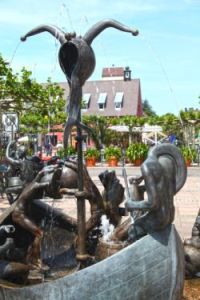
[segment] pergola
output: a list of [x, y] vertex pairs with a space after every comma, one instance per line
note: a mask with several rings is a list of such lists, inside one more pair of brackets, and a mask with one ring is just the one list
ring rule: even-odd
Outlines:
[[[142, 141], [145, 143], [157, 144], [163, 141], [167, 136], [167, 135], [162, 132], [162, 128], [160, 126], [156, 125], [151, 125], [145, 124], [144, 126], [140, 127], [134, 127], [130, 130], [133, 132], [138, 132], [142, 133]], [[117, 132], [130, 132], [129, 126], [125, 125], [113, 125], [115, 126], [111, 126], [108, 128]]]

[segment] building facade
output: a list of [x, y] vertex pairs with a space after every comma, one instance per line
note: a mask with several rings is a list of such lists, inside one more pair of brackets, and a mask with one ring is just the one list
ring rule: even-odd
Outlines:
[[[83, 117], [84, 116], [94, 115], [111, 117], [134, 116], [143, 116], [142, 103], [141, 88], [139, 79], [132, 79], [131, 75], [131, 71], [128, 66], [127, 68], [119, 67], [112, 67], [110, 68], [104, 68], [102, 71], [102, 77], [100, 80], [86, 81], [83, 87], [82, 112]], [[67, 98], [69, 94], [69, 87], [67, 82], [58, 84], [64, 89], [65, 97]], [[74, 137], [76, 134], [74, 131], [71, 136], [71, 144], [74, 145], [75, 141]], [[91, 144], [88, 139], [87, 140], [87, 144]], [[58, 137], [60, 141], [63, 137]]]
[[[119, 116], [129, 116], [133, 115], [138, 116], [143, 116], [142, 103], [140, 81], [139, 79], [131, 79], [131, 71], [128, 66], [124, 69], [123, 67], [112, 67], [110, 68], [104, 68], [102, 71], [102, 76], [101, 80], [88, 81], [84, 84], [83, 89], [83, 102], [82, 115], [94, 115], [115, 117]], [[69, 88], [67, 83], [60, 83], [60, 85], [65, 91], [65, 96], [67, 97], [69, 93]]]

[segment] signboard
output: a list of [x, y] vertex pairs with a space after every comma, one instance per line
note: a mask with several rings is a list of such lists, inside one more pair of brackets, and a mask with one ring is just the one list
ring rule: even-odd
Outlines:
[[7, 112], [9, 113], [3, 113], [2, 116], [2, 123], [4, 127], [4, 131], [6, 132], [10, 132], [13, 133], [18, 131], [18, 126], [19, 124], [18, 119], [18, 115], [15, 113], [11, 113]]

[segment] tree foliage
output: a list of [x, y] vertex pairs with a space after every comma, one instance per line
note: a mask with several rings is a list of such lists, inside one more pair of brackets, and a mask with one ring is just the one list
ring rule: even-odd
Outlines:
[[36, 80], [31, 77], [32, 73], [24, 68], [23, 67], [20, 73], [14, 73], [12, 69], [0, 54], [0, 102], [1, 112], [15, 112], [19, 115], [21, 129], [22, 132], [30, 132], [35, 133], [39, 130], [43, 130], [51, 118], [51, 125], [63, 123], [65, 121], [66, 115], [64, 111], [65, 106], [65, 102], [63, 98], [64, 92], [60, 86], [51, 82], [50, 77], [47, 81], [47, 84], [39, 84]]
[[147, 99], [146, 99], [142, 101], [143, 113], [147, 116], [156, 116], [156, 114], [152, 107]]
[[[32, 78], [32, 73], [24, 68], [18, 73], [14, 73], [12, 69], [0, 54], [0, 113], [7, 112], [14, 112], [18, 113], [20, 126], [20, 132], [25, 133], [45, 133], [49, 129], [49, 125], [54, 125], [63, 124], [66, 118], [64, 92], [62, 88], [58, 84], [51, 82], [50, 77], [45, 84], [39, 84], [36, 80]], [[83, 116], [83, 123], [92, 128], [91, 136], [98, 149], [103, 145], [107, 146], [111, 143], [118, 144], [123, 141], [123, 137], [129, 135], [131, 143], [136, 140], [138, 133], [135, 134], [134, 127], [140, 127], [147, 123], [150, 125], [158, 125], [162, 127], [164, 133], [168, 135], [173, 134], [182, 139], [184, 131], [191, 126], [195, 127], [195, 132], [198, 133], [200, 129], [200, 111], [193, 109], [180, 112], [180, 118], [172, 114], [168, 113], [162, 116], [157, 116], [148, 101], [144, 99], [143, 104], [144, 117], [131, 116], [117, 117], [106, 117], [94, 115], [87, 116]], [[124, 125], [128, 126], [128, 133], [120, 133], [107, 129], [112, 125]]]
[[94, 142], [97, 148], [98, 149], [99, 149], [104, 145], [106, 145], [111, 136], [109, 135], [111, 134], [108, 129], [108, 128], [110, 124], [110, 118], [101, 116], [93, 115], [89, 115], [91, 116], [83, 116], [83, 123], [89, 127], [90, 127], [91, 131], [89, 134]]

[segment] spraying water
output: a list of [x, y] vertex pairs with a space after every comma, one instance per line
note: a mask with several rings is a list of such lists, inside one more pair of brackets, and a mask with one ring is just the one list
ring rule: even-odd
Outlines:
[[9, 62], [9, 63], [10, 68], [12, 63], [14, 59], [14, 57], [15, 57], [19, 47], [22, 42], [20, 41], [19, 41], [16, 46], [11, 57], [11, 58]]
[[111, 241], [111, 239], [114, 229], [114, 225], [110, 223], [106, 215], [102, 215], [101, 219], [101, 223], [100, 230], [101, 230], [102, 236], [103, 241]]
[[[143, 35], [140, 35], [141, 38], [145, 43], [150, 50], [155, 60], [160, 67], [164, 76], [165, 79], [168, 85], [169, 89], [169, 90], [174, 101], [174, 102], [180, 112], [180, 103], [176, 96], [175, 95], [173, 88], [168, 75], [164, 66], [160, 58], [153, 47], [149, 40]], [[183, 122], [181, 117], [180, 114], [178, 116], [180, 120], [181, 125], [183, 126]]]

